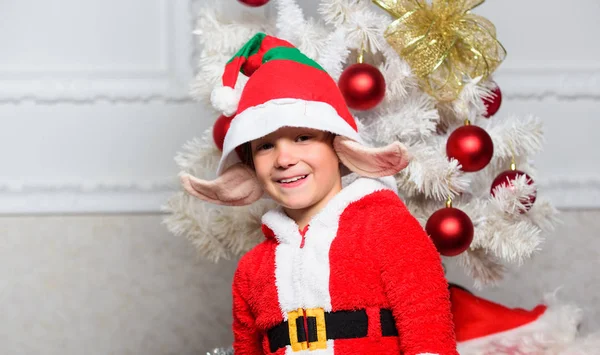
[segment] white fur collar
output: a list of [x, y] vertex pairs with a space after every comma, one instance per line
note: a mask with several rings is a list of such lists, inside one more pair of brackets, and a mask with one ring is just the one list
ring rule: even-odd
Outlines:
[[[368, 178], [359, 178], [343, 189], [329, 201], [325, 207], [310, 220], [309, 226], [309, 230], [318, 225], [326, 228], [337, 227], [340, 216], [349, 204], [375, 192], [383, 190], [390, 190], [394, 191], [393, 187], [389, 185], [389, 181], [385, 180]], [[262, 216], [262, 223], [274, 232], [276, 238], [280, 243], [297, 244], [301, 243], [302, 237], [299, 231], [299, 227], [294, 220], [286, 215], [281, 206], [277, 208], [269, 211]]]

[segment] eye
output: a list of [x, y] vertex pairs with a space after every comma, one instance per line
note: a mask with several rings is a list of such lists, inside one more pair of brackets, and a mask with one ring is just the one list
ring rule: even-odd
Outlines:
[[296, 140], [299, 141], [305, 141], [311, 139], [312, 137], [308, 135], [302, 135], [298, 136]]
[[270, 143], [264, 143], [257, 146], [256, 151], [266, 150], [271, 148], [274, 146]]

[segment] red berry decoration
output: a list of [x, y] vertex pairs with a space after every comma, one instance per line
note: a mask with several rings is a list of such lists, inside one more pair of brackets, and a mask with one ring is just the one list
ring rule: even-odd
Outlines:
[[502, 94], [500, 89], [497, 85], [492, 91], [492, 95], [488, 96], [483, 99], [486, 108], [486, 112], [483, 116], [487, 118], [491, 117], [497, 113], [501, 105], [502, 101]]
[[339, 79], [338, 85], [348, 107], [358, 110], [368, 110], [378, 105], [384, 98], [386, 90], [386, 85], [384, 77], [376, 67], [365, 63], [358, 63], [352, 65], [344, 70]]
[[229, 117], [221, 115], [216, 121], [213, 127], [213, 139], [218, 149], [222, 151], [224, 142], [225, 136], [230, 126], [231, 120], [232, 122], [233, 117]]
[[[532, 185], [534, 182], [532, 178], [527, 174], [521, 171], [517, 170], [507, 170], [498, 175], [494, 180], [491, 186], [491, 192], [492, 196], [496, 196], [495, 195], [496, 188], [502, 187], [512, 189], [514, 188], [513, 182], [518, 178], [524, 174], [528, 185]], [[525, 198], [519, 201], [525, 206], [525, 210], [521, 209], [520, 213], [522, 214], [530, 210], [532, 206], [536, 199], [537, 191]]]
[[239, 2], [251, 7], [259, 7], [264, 5], [268, 3], [271, 0], [238, 0]]
[[447, 156], [458, 160], [462, 167], [462, 170], [466, 172], [473, 172], [481, 170], [491, 161], [494, 151], [492, 139], [486, 131], [479, 127], [468, 124], [457, 129], [452, 133], [448, 139], [446, 149]]
[[446, 207], [435, 212], [427, 221], [425, 229], [436, 247], [439, 253], [445, 256], [456, 256], [468, 249], [473, 239], [474, 233], [474, 228], [472, 222], [466, 213], [458, 209], [451, 207]]

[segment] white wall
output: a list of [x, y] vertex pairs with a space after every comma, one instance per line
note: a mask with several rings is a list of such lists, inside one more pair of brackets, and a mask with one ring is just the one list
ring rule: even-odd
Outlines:
[[[196, 39], [192, 32], [198, 7], [204, 0], [84, 0], [64, 0], [48, 2], [30, 0], [2, 1], [0, 8], [0, 147], [0, 213], [123, 212], [156, 212], [177, 187], [175, 177], [178, 171], [173, 158], [184, 142], [198, 135], [216, 119], [212, 113], [190, 99], [188, 93], [197, 60]], [[243, 7], [234, 0], [222, 0], [234, 13]]]
[[[193, 74], [197, 52], [191, 31], [197, 6], [204, 0], [133, 0], [125, 1], [65, 0], [49, 2], [22, 0], [3, 2], [1, 7], [0, 62], [0, 213], [157, 211], [176, 186], [174, 179], [177, 169], [172, 158], [184, 142], [198, 135], [216, 118], [187, 97], [188, 86]], [[538, 158], [540, 193], [549, 195], [559, 207], [600, 207], [600, 156], [594, 148], [600, 129], [600, 46], [594, 45], [600, 26], [595, 19], [600, 13], [600, 3], [595, 0], [579, 0], [565, 11], [564, 1], [486, 1], [477, 11], [496, 23], [499, 38], [510, 53], [496, 76], [506, 98], [496, 120], [508, 114], [536, 113], [545, 120], [547, 148]], [[302, 0], [301, 4], [311, 13], [315, 13], [317, 0]], [[224, 0], [234, 12], [242, 8], [235, 0]]]

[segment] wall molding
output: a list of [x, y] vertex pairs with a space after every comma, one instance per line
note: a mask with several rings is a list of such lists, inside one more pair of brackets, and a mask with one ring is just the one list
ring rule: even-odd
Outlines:
[[550, 177], [538, 179], [537, 183], [538, 187], [538, 194], [545, 196], [558, 208], [571, 209], [583, 209], [600, 208], [600, 176], [590, 176], [584, 177], [570, 176]]
[[[19, 214], [66, 214], [103, 213], [161, 213], [161, 208], [179, 189], [177, 177], [140, 181], [83, 181], [32, 183], [8, 182], [0, 182], [0, 214], [8, 215]], [[539, 194], [550, 200], [559, 209], [585, 209], [600, 208], [600, 176], [592, 177], [553, 177], [538, 180]]]
[[575, 62], [561, 65], [552, 65], [535, 69], [532, 65], [515, 68], [500, 69], [494, 76], [495, 81], [501, 82], [503, 95], [509, 99], [532, 100], [542, 100], [552, 98], [563, 100], [583, 99], [588, 100], [600, 100], [600, 62], [596, 65], [583, 65], [579, 67], [574, 66]]
[[197, 55], [195, 47], [195, 39], [192, 33], [195, 23], [196, 0], [157, 0], [164, 16], [162, 20], [164, 34], [163, 41], [160, 45], [163, 51], [165, 67], [145, 71], [121, 70], [45, 72], [37, 70], [1, 72], [2, 84], [0, 88], [0, 102], [15, 103], [26, 101], [37, 103], [49, 103], [72, 102], [88, 104], [105, 101], [112, 102], [138, 102], [161, 101], [188, 102], [193, 100], [189, 94], [189, 85], [194, 76]]
[[178, 181], [176, 177], [151, 180], [139, 181], [93, 180], [22, 183], [18, 181], [10, 181], [0, 182], [0, 214], [12, 215], [17, 214], [66, 214], [101, 213], [158, 213], [166, 202], [178, 190]]
[[178, 177], [168, 177], [170, 178], [131, 180], [91, 180], [65, 179], [58, 181], [43, 181], [34, 182], [12, 181], [0, 181], [0, 193], [10, 193], [21, 194], [47, 192], [56, 193], [71, 191], [83, 193], [88, 193], [130, 191], [148, 192], [157, 191], [171, 191], [178, 186]]

